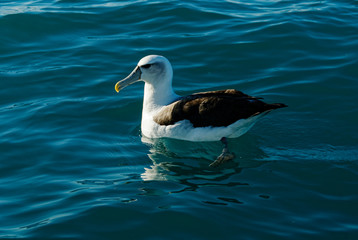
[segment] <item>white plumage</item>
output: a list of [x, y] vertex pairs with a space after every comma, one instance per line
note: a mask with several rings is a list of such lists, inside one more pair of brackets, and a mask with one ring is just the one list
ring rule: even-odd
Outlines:
[[[170, 63], [165, 57], [156, 55], [150, 55], [141, 59], [130, 75], [116, 84], [115, 88], [117, 92], [129, 85], [140, 80], [145, 82], [141, 129], [143, 135], [149, 138], [170, 138], [193, 141], [217, 141], [222, 140], [225, 146], [223, 153], [218, 159], [221, 162], [226, 160], [228, 153], [226, 138], [236, 138], [246, 133], [255, 123], [259, 118], [274, 109], [287, 106], [281, 103], [269, 104], [265, 103], [256, 98], [232, 89], [199, 93], [183, 97], [174, 93], [172, 86], [173, 71]], [[228, 158], [233, 159], [232, 154]]]

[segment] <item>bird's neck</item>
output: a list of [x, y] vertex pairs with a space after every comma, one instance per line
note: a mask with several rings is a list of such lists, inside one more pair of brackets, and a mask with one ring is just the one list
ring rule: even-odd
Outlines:
[[146, 83], [145, 82], [144, 90], [143, 111], [143, 113], [150, 113], [158, 110], [162, 107], [172, 102], [179, 97], [179, 96], [175, 94], [172, 88], [171, 82], [167, 83], [169, 84], [164, 84], [153, 86], [152, 84]]

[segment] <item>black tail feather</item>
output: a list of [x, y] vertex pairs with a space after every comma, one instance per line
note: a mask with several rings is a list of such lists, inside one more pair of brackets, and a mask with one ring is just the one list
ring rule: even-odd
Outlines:
[[276, 109], [285, 107], [289, 107], [285, 104], [281, 103], [274, 103], [272, 104], [267, 104], [269, 105], [271, 109]]

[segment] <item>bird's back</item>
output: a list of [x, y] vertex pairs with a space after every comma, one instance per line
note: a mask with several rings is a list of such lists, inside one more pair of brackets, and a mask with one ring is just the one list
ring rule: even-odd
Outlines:
[[154, 116], [154, 121], [161, 125], [171, 125], [182, 120], [189, 120], [193, 125], [193, 127], [206, 127], [210, 126], [215, 127], [222, 127], [230, 125], [241, 119], [246, 119], [277, 108], [286, 107], [286, 105], [280, 103], [268, 104], [262, 101], [258, 98], [247, 95], [239, 91], [232, 89], [223, 90], [198, 93], [184, 97], [183, 97], [169, 105], [164, 107], [161, 111]]

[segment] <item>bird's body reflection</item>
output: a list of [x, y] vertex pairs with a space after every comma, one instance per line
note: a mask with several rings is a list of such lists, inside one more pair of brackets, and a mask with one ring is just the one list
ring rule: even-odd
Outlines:
[[219, 178], [227, 177], [235, 173], [239, 172], [244, 168], [257, 167], [265, 162], [260, 160], [266, 156], [257, 146], [253, 137], [244, 137], [240, 139], [233, 139], [229, 141], [232, 145], [233, 149], [237, 154], [238, 158], [222, 167], [217, 169], [208, 166], [214, 160], [220, 148], [216, 142], [194, 142], [165, 138], [151, 139], [143, 136], [141, 141], [150, 147], [150, 152], [148, 155], [152, 162], [152, 166], [145, 168], [145, 172], [140, 175], [144, 181], [149, 181], [153, 180], [160, 181], [180, 181], [197, 178], [211, 180]]

